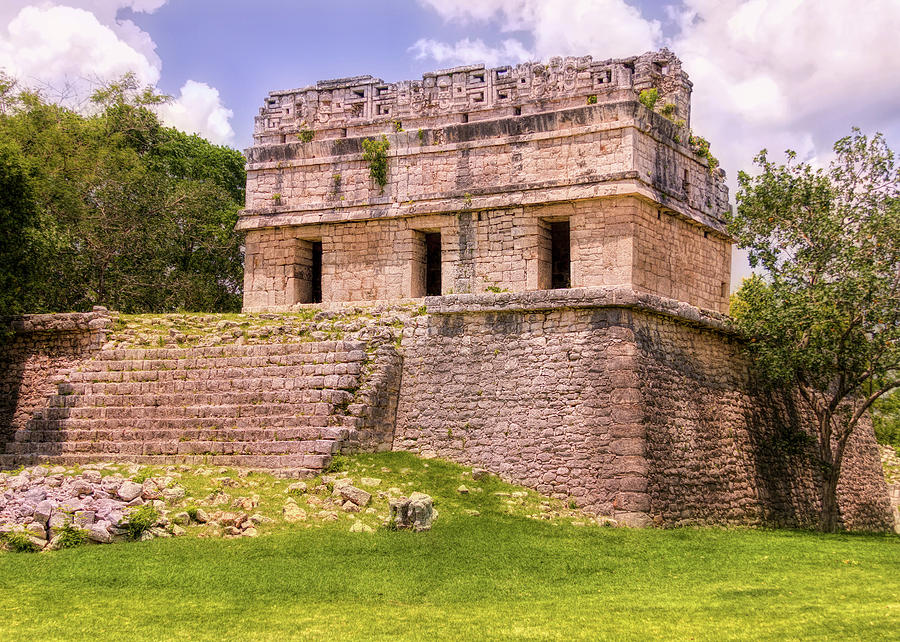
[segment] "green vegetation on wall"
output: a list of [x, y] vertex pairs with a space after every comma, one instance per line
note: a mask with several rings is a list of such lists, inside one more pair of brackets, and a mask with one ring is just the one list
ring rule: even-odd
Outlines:
[[650, 110], [653, 111], [656, 104], [659, 98], [659, 94], [656, 88], [641, 90], [639, 97], [639, 101]]
[[364, 139], [362, 142], [363, 150], [363, 160], [368, 164], [370, 172], [370, 176], [379, 187], [382, 193], [387, 182], [388, 164], [388, 151], [390, 147], [390, 143], [386, 136], [382, 135], [381, 139]]

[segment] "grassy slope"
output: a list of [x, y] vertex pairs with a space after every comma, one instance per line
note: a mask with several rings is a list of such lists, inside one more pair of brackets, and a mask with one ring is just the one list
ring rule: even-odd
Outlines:
[[[463, 468], [437, 461], [425, 463], [401, 452], [356, 458], [351, 474], [384, 477], [383, 487], [412, 481], [414, 488], [434, 494], [440, 515], [432, 532], [418, 534], [381, 531], [371, 534], [347, 532], [351, 518], [315, 527], [274, 525], [269, 536], [231, 540], [185, 538], [71, 550], [39, 555], [0, 554], [0, 639], [75, 639], [80, 638], [217, 640], [223, 637], [245, 639], [424, 638], [642, 639], [646, 638], [747, 639], [890, 639], [900, 627], [900, 538], [749, 530], [637, 530], [574, 526], [577, 516], [544, 521], [529, 519], [538, 501], [532, 494], [520, 506], [492, 493], [510, 488], [493, 478], [465, 485], [485, 489], [462, 497], [454, 490], [465, 476]], [[481, 516], [466, 516], [464, 508], [477, 509]], [[387, 465], [392, 473], [375, 473]], [[260, 492], [264, 507], [269, 493]], [[393, 471], [410, 468], [402, 477]]]

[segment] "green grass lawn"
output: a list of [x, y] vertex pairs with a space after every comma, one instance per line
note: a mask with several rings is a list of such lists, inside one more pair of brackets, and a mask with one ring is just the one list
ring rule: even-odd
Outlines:
[[190, 537], [81, 548], [41, 554], [0, 553], [0, 640], [89, 639], [267, 640], [272, 639], [650, 639], [896, 639], [900, 630], [900, 538], [892, 536], [824, 535], [804, 532], [739, 529], [634, 530], [572, 525], [583, 521], [556, 502], [554, 520], [531, 519], [533, 495], [515, 506], [502, 492], [510, 487], [493, 478], [465, 484], [485, 488], [462, 496], [455, 491], [466, 469], [439, 461], [425, 463], [401, 452], [359, 457], [351, 463], [351, 476], [390, 467], [384, 482], [401, 483], [393, 471], [409, 467], [402, 478], [435, 497], [440, 516], [430, 532], [349, 533], [349, 518], [327, 524], [276, 525], [260, 538], [227, 540]]

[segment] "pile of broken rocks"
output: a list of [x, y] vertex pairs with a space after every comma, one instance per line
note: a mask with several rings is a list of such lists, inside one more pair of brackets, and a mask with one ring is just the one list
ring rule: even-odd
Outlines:
[[185, 530], [178, 522], [184, 519], [171, 519], [165, 509], [167, 502], [176, 502], [185, 497], [185, 490], [175, 484], [175, 479], [169, 476], [144, 479], [139, 483], [118, 473], [103, 476], [100, 471], [102, 465], [92, 468], [89, 464], [80, 475], [66, 475], [66, 468], [37, 466], [25, 469], [15, 474], [0, 473], [0, 536], [12, 532], [22, 532], [28, 536], [35, 548], [52, 550], [58, 547], [60, 533], [69, 526], [80, 529], [89, 543], [110, 543], [127, 539], [136, 529], [129, 529], [130, 515], [136, 508], [150, 503], [158, 516], [155, 524], [146, 524], [139, 536], [142, 540], [185, 534]]

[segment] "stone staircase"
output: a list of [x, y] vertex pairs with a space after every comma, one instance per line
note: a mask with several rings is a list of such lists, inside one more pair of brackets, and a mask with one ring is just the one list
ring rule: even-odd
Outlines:
[[359, 442], [357, 430], [365, 425], [365, 408], [354, 402], [369, 369], [365, 343], [356, 341], [309, 341], [296, 343], [180, 348], [102, 350], [62, 375], [62, 381], [44, 407], [36, 411], [23, 429], [16, 430], [0, 458], [0, 468], [39, 462], [79, 463], [98, 460], [149, 463], [184, 463], [282, 469], [284, 473], [303, 475], [323, 470], [346, 444]]

